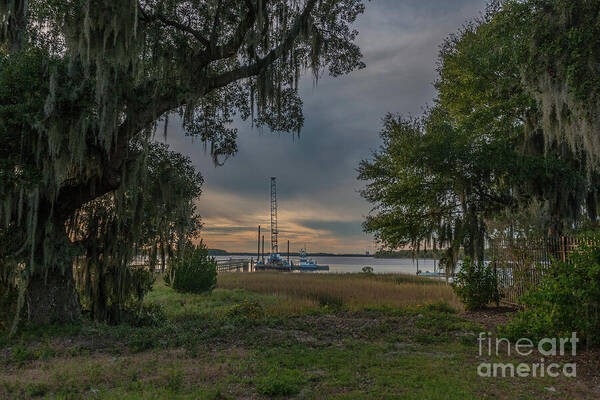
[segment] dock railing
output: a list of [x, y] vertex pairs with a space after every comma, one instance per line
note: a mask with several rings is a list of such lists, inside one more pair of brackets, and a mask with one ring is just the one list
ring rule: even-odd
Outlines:
[[217, 260], [217, 272], [238, 271], [247, 271], [251, 269], [253, 264], [251, 259], [247, 258], [241, 259], [235, 259], [232, 258], [224, 260]]

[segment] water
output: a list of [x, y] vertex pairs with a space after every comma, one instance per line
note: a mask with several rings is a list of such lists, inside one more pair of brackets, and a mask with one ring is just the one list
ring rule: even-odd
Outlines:
[[[316, 257], [308, 256], [312, 259], [319, 265], [326, 265], [330, 266], [329, 273], [351, 273], [362, 272], [362, 267], [367, 266], [373, 267], [373, 273], [401, 273], [415, 275], [417, 271], [417, 261], [409, 258], [399, 258], [389, 259], [369, 257], [338, 257], [314, 256]], [[430, 259], [418, 259], [418, 266], [419, 270], [433, 272], [434, 270], [434, 260]], [[230, 258], [249, 258], [248, 256], [230, 255], [225, 256], [216, 256], [216, 260], [226, 260]], [[298, 257], [289, 257], [294, 263], [298, 263]]]

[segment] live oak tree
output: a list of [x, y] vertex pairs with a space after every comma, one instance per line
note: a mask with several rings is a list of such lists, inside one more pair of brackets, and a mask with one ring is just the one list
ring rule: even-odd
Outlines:
[[[526, 70], [537, 63], [522, 55], [526, 48], [531, 49], [532, 36], [523, 35], [523, 25], [513, 11], [514, 2], [497, 2], [490, 5], [482, 18], [467, 24], [456, 34], [449, 37], [441, 47], [436, 87], [439, 93], [437, 103], [448, 110], [455, 126], [465, 130], [481, 146], [503, 143], [513, 150], [513, 155], [497, 165], [494, 174], [499, 181], [502, 169], [510, 174], [502, 180], [509, 185], [512, 199], [507, 205], [513, 213], [517, 208], [528, 209], [532, 200], [540, 201], [548, 220], [546, 228], [550, 234], [561, 234], [583, 220], [595, 220], [598, 213], [599, 176], [591, 167], [589, 159], [576, 151], [564, 140], [547, 140], [552, 133], [546, 123], [545, 107], [540, 98], [544, 93], [532, 89], [526, 82]], [[495, 158], [501, 159], [505, 153], [499, 152]], [[568, 78], [561, 76], [556, 80]]]
[[361, 195], [375, 206], [363, 225], [365, 230], [374, 233], [377, 240], [393, 250], [407, 246], [417, 249], [423, 244], [431, 243], [436, 247], [445, 249], [444, 262], [449, 271], [453, 270], [461, 248], [474, 259], [484, 259], [485, 219], [512, 201], [509, 191], [511, 164], [515, 159], [515, 152], [505, 141], [496, 141], [483, 145], [469, 132], [456, 125], [447, 111], [438, 106], [432, 109], [422, 118], [415, 119], [387, 115], [381, 134], [383, 145], [370, 159], [361, 161], [358, 178], [368, 182]]
[[[0, 201], [1, 278], [6, 282], [18, 276], [21, 283], [20, 305], [24, 305], [32, 322], [67, 321], [78, 318], [79, 308], [74, 289], [72, 267], [76, 252], [69, 232], [73, 230], [73, 216], [93, 202], [135, 181], [159, 122], [166, 135], [169, 115], [178, 113], [188, 134], [198, 136], [210, 149], [216, 163], [236, 152], [236, 131], [230, 125], [236, 115], [277, 131], [299, 131], [303, 120], [297, 88], [300, 73], [310, 68], [316, 80], [327, 68], [333, 77], [363, 66], [360, 51], [353, 42], [357, 34], [350, 26], [363, 10], [362, 0], [44, 0], [1, 0], [0, 5], [0, 127], [2, 134], [0, 141]], [[120, 257], [109, 250], [102, 262]], [[126, 221], [127, 215], [117, 210], [115, 216]], [[135, 190], [129, 195], [134, 197], [141, 191]], [[108, 249], [118, 249], [114, 242]]]
[[[466, 24], [455, 34], [446, 39], [440, 49], [435, 105], [420, 119], [386, 116], [381, 136], [383, 143], [380, 149], [359, 165], [359, 179], [368, 182], [362, 194], [375, 207], [363, 226], [390, 248], [419, 245], [431, 241], [446, 248], [445, 262], [452, 270], [461, 247], [473, 259], [483, 260], [485, 239], [503, 229], [524, 229], [518, 224], [527, 218], [514, 219], [515, 215], [534, 215], [532, 207], [539, 207], [543, 222], [537, 227], [545, 233], [559, 234], [584, 222], [595, 222], [598, 214], [597, 196], [600, 189], [600, 179], [593, 166], [593, 158], [584, 154], [595, 151], [591, 144], [581, 155], [581, 148], [569, 145], [568, 134], [574, 113], [549, 114], [547, 98], [556, 95], [533, 85], [531, 72], [540, 65], [532, 57], [532, 43], [540, 40], [541, 20], [546, 13], [562, 10], [569, 15], [576, 12], [560, 1], [493, 2], [481, 18]], [[569, 40], [568, 33], [561, 31], [561, 40], [547, 35], [546, 40], [559, 42], [574, 51], [578, 39]], [[567, 85], [577, 85], [564, 70], [552, 80]], [[587, 67], [598, 66], [593, 51], [585, 51]], [[581, 16], [568, 23], [577, 26], [587, 20], [589, 32], [595, 29], [588, 18]], [[562, 138], [547, 139], [557, 134], [554, 125], [563, 123]], [[537, 58], [550, 49], [534, 47]], [[508, 226], [498, 223], [508, 215], [512, 216]], [[523, 25], [540, 23], [535, 29]], [[564, 107], [558, 101], [549, 107]], [[548, 7], [536, 8], [539, 3], [547, 3]], [[567, 118], [549, 123], [550, 118]], [[591, 95], [591, 108], [595, 101]]]

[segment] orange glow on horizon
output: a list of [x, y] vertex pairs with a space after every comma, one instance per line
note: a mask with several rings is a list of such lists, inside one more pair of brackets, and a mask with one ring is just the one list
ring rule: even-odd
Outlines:
[[[257, 252], [257, 228], [261, 224], [261, 233], [265, 238], [265, 252], [270, 252], [270, 216], [268, 206], [263, 199], [244, 198], [230, 194], [208, 191], [203, 194], [198, 204], [204, 226], [200, 237], [209, 248], [225, 250], [229, 252]], [[290, 240], [290, 251], [295, 252], [307, 245], [309, 252], [351, 253], [360, 254], [373, 251], [373, 241], [365, 234], [346, 234], [342, 232], [337, 233], [325, 228], [319, 229], [309, 227], [304, 224], [305, 221], [316, 221], [325, 226], [329, 223], [361, 223], [355, 219], [350, 219], [348, 213], [343, 210], [334, 212], [321, 206], [317, 203], [308, 203], [304, 200], [301, 202], [287, 201], [280, 205], [278, 216], [279, 226], [279, 243], [280, 253], [287, 252], [287, 241]]]

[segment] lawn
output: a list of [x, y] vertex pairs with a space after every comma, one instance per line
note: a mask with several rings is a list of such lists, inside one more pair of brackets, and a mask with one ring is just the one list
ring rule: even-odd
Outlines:
[[[593, 379], [543, 378], [500, 379], [477, 377], [477, 365], [488, 358], [478, 356], [476, 333], [489, 328], [481, 326], [476, 317], [464, 313], [449, 287], [442, 283], [413, 277], [353, 275], [227, 273], [219, 275], [219, 287], [210, 296], [175, 293], [158, 279], [154, 290], [146, 297], [147, 315], [137, 325], [108, 326], [85, 321], [78, 325], [26, 329], [14, 340], [0, 342], [0, 398], [17, 398], [186, 399], [289, 398], [310, 399], [384, 398], [415, 399], [537, 399], [598, 398]], [[521, 362], [516, 357], [502, 362]]]

